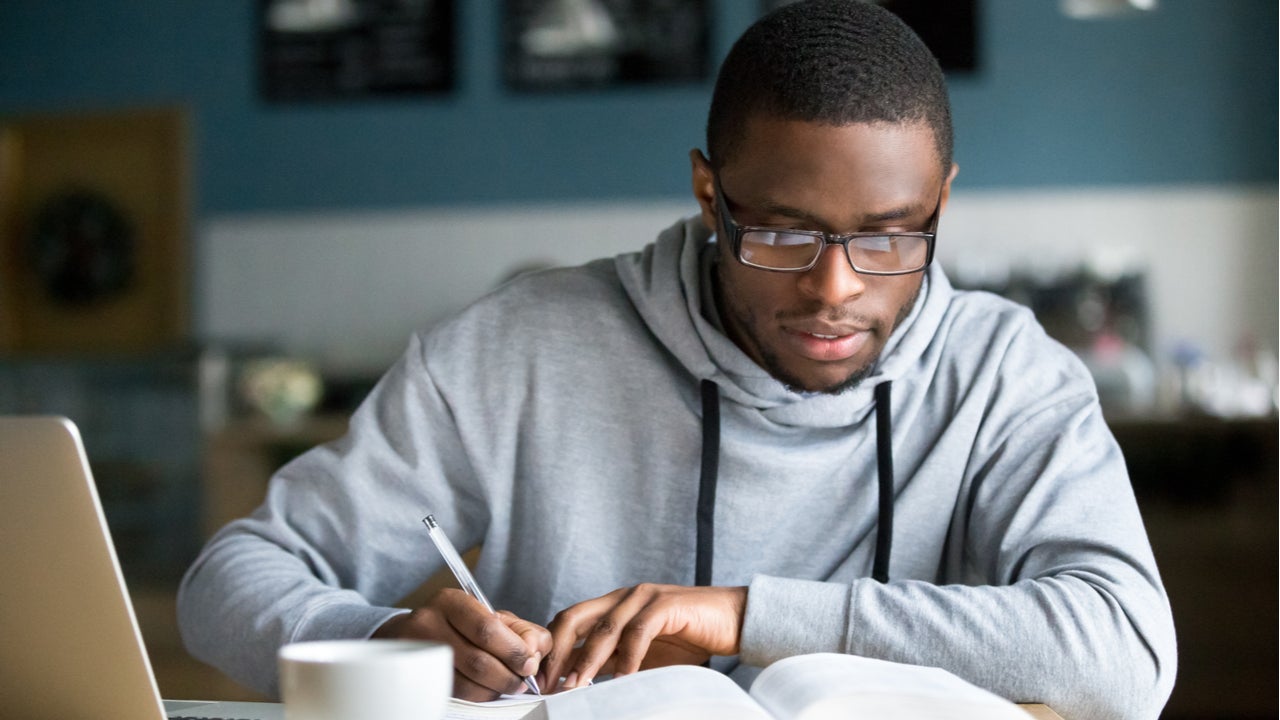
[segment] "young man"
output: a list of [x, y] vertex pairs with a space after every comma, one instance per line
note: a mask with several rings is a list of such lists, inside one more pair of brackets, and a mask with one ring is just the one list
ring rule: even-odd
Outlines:
[[[702, 214], [676, 224], [640, 253], [520, 278], [412, 343], [352, 419], [347, 437], [309, 452], [277, 473], [260, 510], [217, 534], [185, 578], [179, 605], [189, 649], [252, 687], [275, 692], [274, 652], [284, 642], [335, 637], [415, 637], [442, 640], [455, 648], [456, 695], [481, 699], [521, 690], [523, 674], [550, 690], [656, 664], [706, 661], [746, 683], [762, 665], [798, 652], [835, 651], [943, 667], [1013, 700], [1046, 702], [1070, 718], [1154, 718], [1171, 690], [1176, 657], [1170, 613], [1117, 446], [1102, 419], [1092, 382], [1080, 362], [1046, 336], [1027, 311], [991, 295], [955, 292], [932, 259], [935, 230], [955, 177], [948, 103], [941, 73], [929, 52], [897, 18], [869, 3], [829, 0], [786, 6], [749, 29], [725, 60], [708, 122], [708, 157], [691, 152], [693, 189]], [[443, 565], [419, 520], [429, 512], [463, 548], [484, 543], [476, 577], [503, 612], [497, 619], [461, 591], [447, 591], [411, 612], [390, 607]]]

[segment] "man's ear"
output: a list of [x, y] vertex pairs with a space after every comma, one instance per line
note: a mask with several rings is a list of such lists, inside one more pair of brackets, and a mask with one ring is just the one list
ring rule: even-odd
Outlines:
[[717, 233], [717, 217], [715, 185], [714, 172], [709, 161], [701, 151], [695, 148], [690, 151], [692, 192], [701, 209], [701, 219], [710, 232]]
[[940, 216], [945, 210], [950, 195], [952, 183], [958, 173], [959, 169], [958, 164], [952, 163], [950, 171], [944, 183], [940, 200], [939, 211]]

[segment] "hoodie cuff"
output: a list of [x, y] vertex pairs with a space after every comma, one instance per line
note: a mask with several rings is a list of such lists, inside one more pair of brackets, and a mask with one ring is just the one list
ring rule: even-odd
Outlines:
[[372, 606], [353, 603], [332, 603], [316, 609], [309, 614], [297, 627], [289, 642], [300, 642], [312, 640], [357, 639], [367, 639], [390, 618], [410, 612], [406, 609]]
[[780, 578], [758, 575], [750, 583], [740, 643], [740, 657], [744, 663], [760, 667], [793, 655], [823, 652], [845, 653], [847, 644], [850, 600], [850, 587], [846, 584]]

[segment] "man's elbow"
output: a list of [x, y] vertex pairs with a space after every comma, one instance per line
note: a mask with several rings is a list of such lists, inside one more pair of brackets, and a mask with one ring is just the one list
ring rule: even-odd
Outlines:
[[1107, 657], [1093, 663], [1084, 663], [1073, 670], [1077, 682], [1063, 684], [1059, 692], [1060, 700], [1048, 703], [1064, 717], [1073, 720], [1154, 720], [1158, 718], [1173, 689], [1177, 663], [1176, 649], [1170, 628], [1168, 641], [1157, 644], [1147, 644], [1131, 653], [1101, 651]]

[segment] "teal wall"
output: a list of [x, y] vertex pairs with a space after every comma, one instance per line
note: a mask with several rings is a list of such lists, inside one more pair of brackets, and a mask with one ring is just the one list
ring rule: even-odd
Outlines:
[[[0, 15], [0, 116], [177, 104], [188, 107], [192, 118], [195, 201], [198, 213], [413, 207], [480, 203], [681, 197], [688, 192], [687, 149], [700, 144], [710, 85], [515, 96], [500, 86], [500, 0], [459, 0], [459, 86], [451, 96], [284, 106], [266, 105], [255, 94], [255, 4], [249, 0], [2, 0]], [[961, 188], [1274, 183], [1277, 177], [1277, 3], [1273, 0], [1162, 0], [1156, 13], [1111, 21], [1077, 22], [1060, 15], [1055, 0], [981, 0], [981, 70], [951, 77]], [[714, 1], [713, 51], [718, 59], [752, 18], [755, 0]]]

